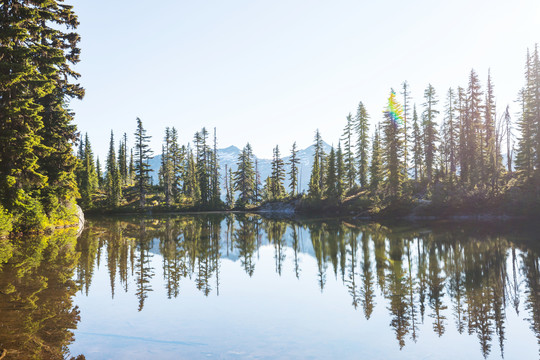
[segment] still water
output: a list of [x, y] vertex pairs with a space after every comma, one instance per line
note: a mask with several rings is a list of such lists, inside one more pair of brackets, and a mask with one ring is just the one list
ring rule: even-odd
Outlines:
[[7, 349], [6, 359], [179, 359], [219, 358], [232, 359], [502, 359], [540, 359], [540, 276], [539, 239], [536, 232], [517, 224], [433, 224], [381, 225], [332, 220], [282, 220], [243, 214], [207, 214], [144, 218], [90, 218], [82, 235], [77, 238], [73, 231], [62, 231], [47, 237], [29, 237], [12, 242], [0, 241], [0, 350]]

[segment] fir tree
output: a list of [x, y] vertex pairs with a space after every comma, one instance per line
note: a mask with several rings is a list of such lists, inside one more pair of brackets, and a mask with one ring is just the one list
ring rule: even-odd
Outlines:
[[330, 153], [328, 157], [327, 172], [325, 178], [326, 185], [325, 188], [325, 194], [328, 198], [333, 199], [337, 199], [338, 195], [337, 185], [336, 168], [336, 160], [335, 151], [332, 146]]
[[106, 175], [106, 188], [108, 204], [113, 207], [117, 207], [120, 203], [122, 196], [121, 181], [118, 166], [116, 160], [116, 155], [114, 145], [114, 135], [112, 131], [111, 132], [109, 150], [106, 167], [107, 172]]
[[454, 183], [454, 175], [456, 174], [458, 153], [459, 124], [457, 122], [457, 118], [455, 114], [455, 94], [452, 88], [449, 88], [447, 95], [447, 100], [445, 110], [445, 116], [443, 124], [443, 137], [441, 147], [444, 151], [445, 165], [445, 172], [448, 173], [450, 183]]
[[347, 121], [342, 137], [344, 144], [344, 164], [346, 173], [345, 182], [347, 189], [351, 189], [355, 187], [356, 171], [355, 160], [355, 156], [353, 148], [353, 139], [355, 128], [355, 123], [352, 118], [350, 112], [346, 119]]
[[425, 172], [426, 177], [428, 184], [432, 183], [434, 172], [434, 163], [436, 152], [436, 143], [438, 139], [438, 134], [436, 128], [436, 121], [435, 119], [439, 112], [435, 107], [438, 102], [435, 90], [430, 83], [424, 92], [424, 100], [425, 98], [423, 117], [424, 139]]
[[314, 149], [314, 160], [309, 185], [309, 196], [316, 198], [320, 198], [324, 191], [324, 152], [322, 139], [318, 129], [316, 131]]
[[290, 166], [289, 178], [290, 180], [290, 190], [291, 188], [290, 194], [293, 198], [298, 192], [297, 193], [298, 183], [298, 165], [300, 161], [298, 158], [297, 153], [296, 142], [294, 142], [291, 150], [291, 154], [289, 162]]
[[402, 126], [403, 134], [403, 152], [404, 156], [403, 159], [404, 167], [403, 172], [406, 180], [408, 178], [409, 162], [409, 127], [410, 129], [409, 120], [409, 114], [410, 108], [409, 104], [410, 98], [410, 91], [408, 82], [404, 81], [402, 84], [403, 106], [403, 128]]
[[272, 168], [272, 172], [271, 177], [272, 181], [270, 190], [271, 198], [274, 199], [280, 199], [285, 196], [286, 192], [283, 183], [285, 179], [284, 161], [280, 157], [280, 153], [278, 145], [273, 149], [273, 158], [271, 166]]
[[93, 153], [88, 135], [86, 133], [84, 143], [85, 143], [83, 163], [83, 168], [80, 191], [81, 197], [81, 202], [83, 206], [88, 207], [92, 206], [92, 197], [93, 193], [97, 190], [98, 186], [98, 178], [95, 167]]
[[239, 200], [240, 205], [248, 204], [253, 202], [255, 186], [255, 174], [253, 166], [253, 155], [251, 146], [248, 142], [247, 144], [239, 155], [237, 165], [237, 170], [234, 174], [234, 190], [239, 192]]
[[464, 156], [466, 160], [469, 171], [469, 176], [468, 181], [471, 186], [478, 184], [481, 178], [484, 167], [484, 148], [482, 138], [483, 131], [482, 114], [484, 107], [482, 103], [482, 95], [483, 95], [478, 77], [474, 70], [471, 70], [467, 94], [467, 105], [465, 121], [466, 140], [466, 152]]
[[358, 172], [358, 176], [361, 187], [366, 187], [368, 183], [367, 181], [368, 165], [368, 158], [369, 154], [368, 150], [369, 144], [369, 116], [365, 107], [361, 101], [358, 107], [356, 118], [357, 124], [357, 150]]
[[103, 185], [103, 178], [101, 166], [99, 158], [99, 155], [96, 160], [96, 167], [97, 185], [98, 183], [97, 189], [102, 189]]
[[217, 151], [217, 143], [216, 128], [214, 128], [214, 136], [211, 166], [211, 194], [210, 199], [213, 207], [217, 207], [221, 202], [220, 186], [219, 173], [219, 163]]
[[415, 104], [413, 111], [413, 146], [413, 153], [414, 173], [414, 177], [417, 182], [423, 178], [423, 160], [423, 137], [421, 129], [418, 123], [418, 117]]
[[173, 163], [173, 159], [171, 151], [172, 145], [172, 136], [170, 128], [166, 126], [165, 132], [164, 143], [162, 147], [162, 153], [160, 175], [161, 173], [162, 184], [165, 195], [165, 202], [167, 206], [171, 206], [171, 200], [173, 196], [174, 172]]
[[382, 182], [382, 159], [380, 139], [380, 124], [376, 129], [374, 135], [372, 143], [372, 157], [370, 167], [370, 186], [372, 191], [377, 192], [379, 189]]
[[403, 143], [402, 136], [402, 132], [399, 127], [402, 111], [401, 106], [396, 99], [395, 93], [392, 89], [388, 102], [387, 108], [385, 112], [385, 120], [383, 124], [384, 142], [384, 151], [383, 155], [384, 165], [383, 169], [386, 177], [388, 191], [390, 196], [396, 197], [401, 195], [403, 178], [402, 167], [402, 149]]
[[147, 135], [142, 123], [141, 119], [137, 117], [137, 128], [135, 134], [135, 165], [134, 169], [135, 173], [135, 179], [139, 196], [139, 201], [140, 207], [144, 207], [149, 186], [149, 181], [151, 169], [149, 163], [149, 161], [153, 153], [148, 144], [150, 141], [151, 136]]
[[485, 184], [491, 183], [492, 190], [494, 190], [498, 175], [499, 170], [497, 166], [499, 154], [496, 151], [496, 130], [495, 121], [496, 112], [494, 94], [494, 88], [490, 71], [488, 71], [488, 77], [485, 102], [484, 122], [483, 126], [484, 132], [483, 142], [484, 152], [484, 158], [483, 162], [485, 165], [482, 181]]
[[346, 173], [346, 168], [342, 148], [340, 143], [338, 143], [338, 148], [336, 154], [336, 171], [337, 181], [336, 179], [337, 196], [340, 201], [344, 197], [346, 190], [345, 182], [347, 178]]

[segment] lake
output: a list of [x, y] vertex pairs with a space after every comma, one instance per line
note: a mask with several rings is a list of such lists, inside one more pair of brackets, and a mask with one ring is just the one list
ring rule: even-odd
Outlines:
[[216, 214], [90, 218], [84, 231], [78, 238], [73, 230], [58, 231], [48, 236], [30, 236], [12, 241], [0, 240], [0, 349], [7, 349], [7, 359], [215, 359], [540, 359], [540, 238], [537, 228], [514, 223], [451, 222], [382, 224], [332, 219], [272, 219], [250, 214]]

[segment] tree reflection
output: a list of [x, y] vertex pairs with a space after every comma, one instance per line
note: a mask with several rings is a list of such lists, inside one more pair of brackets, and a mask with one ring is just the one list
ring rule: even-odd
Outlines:
[[[77, 290], [77, 284], [72, 280], [79, 253], [75, 252], [76, 235], [75, 230], [57, 231], [51, 236], [34, 236], [17, 239], [11, 242], [12, 257], [0, 268], [0, 303], [1, 315], [0, 350], [5, 348], [8, 359], [63, 359], [69, 357], [68, 345], [74, 341], [74, 335], [72, 331], [80, 320], [78, 308], [73, 305], [72, 299]], [[77, 359], [85, 359], [82, 355]]]
[[[143, 310], [145, 302], [152, 290], [152, 281], [158, 266], [162, 268], [167, 297], [180, 297], [182, 279], [190, 279], [204, 296], [218, 295], [221, 284], [220, 265], [224, 260], [237, 261], [249, 277], [253, 276], [258, 258], [258, 249], [264, 245], [273, 249], [276, 275], [283, 276], [293, 270], [293, 277], [300, 278], [303, 256], [311, 256], [316, 260], [315, 280], [322, 293], [328, 280], [342, 283], [350, 297], [353, 308], [362, 311], [366, 320], [372, 319], [377, 302], [388, 313], [390, 327], [400, 349], [410, 341], [418, 342], [422, 331], [431, 331], [443, 338], [452, 326], [460, 333], [474, 335], [478, 340], [482, 355], [487, 357], [496, 346], [503, 357], [507, 329], [506, 320], [508, 310], [517, 313], [525, 308], [525, 316], [540, 345], [540, 274], [538, 253], [516, 240], [512, 234], [492, 236], [479, 230], [444, 226], [427, 229], [395, 226], [387, 227], [377, 224], [359, 224], [336, 221], [308, 221], [267, 219], [252, 214], [207, 214], [136, 220], [99, 220], [92, 223], [79, 239], [76, 248], [80, 253], [76, 268], [76, 282], [85, 294], [91, 286], [93, 273], [101, 257], [106, 258], [111, 284], [111, 295], [132, 286], [139, 301], [139, 311]], [[333, 269], [335, 279], [327, 279], [327, 268]], [[161, 266], [154, 258], [160, 252]]]

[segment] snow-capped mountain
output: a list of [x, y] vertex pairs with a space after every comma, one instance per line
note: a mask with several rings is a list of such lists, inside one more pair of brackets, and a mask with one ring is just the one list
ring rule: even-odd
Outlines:
[[[305, 149], [298, 150], [297, 154], [299, 161], [299, 169], [298, 176], [299, 180], [300, 192], [307, 191], [312, 167], [313, 166], [314, 144]], [[241, 151], [237, 146], [230, 146], [228, 148], [218, 149], [218, 156], [220, 168], [222, 194], [225, 194], [224, 186], [225, 168], [230, 169], [234, 172], [237, 168], [236, 164]], [[262, 159], [255, 157], [256, 159], [262, 185], [267, 177], [271, 174], [271, 159]], [[154, 157], [150, 160], [150, 166], [153, 171], [151, 174], [153, 183], [156, 184], [159, 182], [159, 170], [161, 162], [161, 154]], [[289, 179], [288, 172], [290, 171], [289, 156], [282, 157], [285, 164], [285, 170], [287, 174], [285, 184], [287, 191], [289, 191]], [[332, 147], [326, 143], [323, 143], [324, 150], [327, 155]]]

